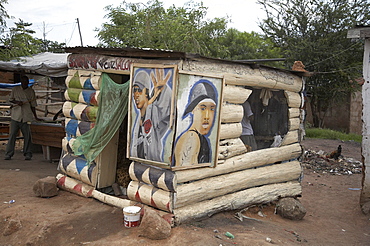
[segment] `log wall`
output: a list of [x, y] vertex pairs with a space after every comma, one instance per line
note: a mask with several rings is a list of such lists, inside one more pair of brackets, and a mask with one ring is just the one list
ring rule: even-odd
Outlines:
[[[97, 115], [101, 82], [101, 72], [97, 71], [79, 70], [69, 69], [66, 81], [67, 90], [65, 92], [65, 96], [66, 100], [63, 105], [63, 113], [66, 118], [65, 123], [66, 136], [62, 141], [62, 147], [64, 154], [58, 163], [60, 171], [69, 176], [86, 184], [99, 188], [105, 187], [111, 185], [115, 182], [117, 148], [112, 147], [117, 139], [118, 135], [113, 139], [96, 159], [92, 163], [88, 163], [84, 156], [77, 156], [73, 153], [72, 146], [76, 138], [86, 133], [94, 127]], [[104, 164], [104, 168], [101, 168], [102, 161]]]
[[[129, 198], [173, 213], [177, 224], [190, 220], [208, 216], [221, 211], [242, 208], [252, 204], [267, 203], [282, 197], [294, 197], [301, 194], [300, 182], [302, 171], [300, 163], [296, 160], [302, 155], [302, 149], [299, 143], [300, 109], [302, 102], [300, 93], [303, 87], [303, 79], [288, 72], [263, 68], [255, 69], [242, 65], [228, 64], [220, 66], [212, 62], [207, 62], [201, 60], [184, 61], [182, 69], [187, 71], [203, 73], [214, 75], [223, 75], [225, 79], [225, 85], [223, 91], [223, 100], [221, 111], [220, 139], [218, 153], [218, 163], [215, 168], [183, 169], [172, 171], [156, 167], [155, 182], [151, 177], [152, 167], [137, 163], [132, 163], [130, 169], [130, 177], [134, 180], [128, 187]], [[241, 121], [243, 114], [242, 105], [253, 92], [245, 87], [252, 88], [264, 88], [284, 91], [288, 108], [288, 131], [278, 147], [264, 149], [248, 152], [240, 138], [242, 130]], [[158, 183], [158, 177], [162, 177], [162, 181]], [[155, 198], [152, 194], [157, 193]], [[161, 203], [155, 201], [160, 199]]]
[[[221, 211], [241, 208], [254, 204], [271, 202], [282, 197], [293, 197], [301, 194], [301, 187], [300, 182], [302, 170], [300, 164], [297, 160], [302, 154], [302, 149], [299, 143], [300, 109], [302, 102], [300, 93], [303, 87], [302, 78], [287, 71], [264, 67], [254, 68], [245, 64], [227, 63], [221, 61], [199, 58], [192, 58], [177, 62], [180, 71], [192, 72], [207, 75], [224, 76], [225, 84], [223, 90], [219, 134], [218, 165], [213, 168], [207, 167], [192, 169], [180, 169], [175, 171], [135, 162], [131, 163], [129, 173], [132, 180], [127, 188], [127, 193], [130, 200], [140, 202], [159, 209], [173, 213], [177, 224], [193, 219], [201, 218]], [[242, 131], [241, 120], [243, 116], [242, 104], [246, 101], [253, 91], [247, 88], [278, 90], [283, 90], [285, 95], [288, 108], [288, 131], [283, 138], [281, 144], [277, 147], [248, 152], [240, 138]], [[66, 83], [68, 87], [73, 89], [67, 90], [66, 98], [71, 100], [63, 106], [63, 111], [70, 118], [67, 122], [69, 135], [63, 140], [64, 150], [68, 152], [75, 136], [90, 129], [95, 125], [82, 122], [93, 122], [94, 107], [98, 107], [97, 94], [86, 90], [99, 90], [100, 82], [100, 72], [82, 71], [76, 75], [76, 70], [70, 70]], [[78, 167], [74, 169], [62, 164], [62, 170], [74, 177], [80, 175]], [[95, 184], [89, 176], [77, 179], [90, 181], [90, 186]], [[82, 115], [81, 111], [91, 113], [91, 115]], [[149, 59], [145, 63], [152, 63]], [[85, 170], [81, 173], [90, 173]]]

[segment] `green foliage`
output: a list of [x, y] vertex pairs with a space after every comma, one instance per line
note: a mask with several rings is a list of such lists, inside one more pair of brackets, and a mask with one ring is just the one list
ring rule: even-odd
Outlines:
[[309, 138], [329, 139], [347, 141], [351, 141], [360, 142], [361, 144], [362, 139], [362, 135], [352, 134], [348, 134], [341, 132], [328, 129], [316, 128], [307, 128], [306, 131], [306, 137]]
[[[220, 58], [234, 60], [266, 59], [273, 58], [282, 58], [281, 49], [274, 46], [273, 42], [268, 38], [264, 38], [263, 35], [259, 34], [255, 32], [247, 33], [249, 32], [241, 32], [233, 28], [230, 28], [221, 39], [221, 42], [225, 48], [226, 47], [227, 52], [226, 56]], [[282, 66], [282, 64], [276, 63], [270, 65], [278, 66]]]
[[218, 18], [208, 21], [203, 20], [207, 8], [200, 4], [196, 4], [189, 2], [186, 7], [177, 8], [173, 6], [166, 10], [161, 2], [155, 0], [149, 2], [145, 5], [141, 3], [136, 4], [123, 2], [119, 7], [106, 6], [106, 10], [110, 12], [106, 16], [112, 23], [104, 23], [101, 30], [99, 30], [98, 37], [100, 41], [100, 46], [109, 47], [135, 47], [165, 49], [180, 51], [184, 51], [206, 55], [214, 55], [225, 48], [216, 41], [225, 33], [227, 22], [227, 18]]
[[252, 33], [240, 32], [235, 29], [227, 29], [228, 18], [223, 17], [206, 20], [207, 8], [201, 3], [187, 2], [184, 7], [178, 7], [172, 6], [167, 9], [163, 8], [163, 3], [157, 0], [150, 1], [145, 5], [141, 3], [136, 4], [123, 2], [119, 7], [106, 6], [106, 11], [110, 12], [105, 16], [110, 21], [103, 24], [101, 29], [96, 29], [100, 42], [99, 46], [106, 47], [133, 47], [161, 49], [180, 51], [199, 54], [211, 57], [227, 59], [238, 59], [273, 58], [280, 57], [278, 48], [273, 48], [273, 43], [267, 39], [256, 33]]
[[15, 23], [16, 27], [10, 28], [8, 33], [4, 35], [0, 39], [1, 43], [6, 47], [0, 50], [0, 60], [10, 60], [18, 58], [24, 56], [28, 56], [47, 51], [52, 52], [63, 52], [64, 43], [59, 44], [59, 43], [47, 40], [41, 40], [32, 36], [36, 32], [30, 28], [32, 25], [31, 23], [27, 23], [20, 19]]
[[357, 24], [370, 24], [370, 2], [366, 0], [312, 0], [308, 1], [288, 0], [259, 0], [258, 2], [264, 7], [267, 18], [261, 21], [260, 25], [266, 36], [270, 37], [276, 46], [281, 48], [289, 67], [297, 60], [302, 61], [306, 66], [307, 70], [316, 73], [311, 77], [306, 79], [306, 89], [311, 98], [311, 107], [313, 111], [314, 125], [319, 128], [323, 125], [325, 114], [329, 108], [338, 103], [343, 103], [348, 94], [359, 89], [358, 84], [352, 82], [357, 78], [361, 77], [362, 67], [363, 45], [362, 41], [353, 41], [346, 38], [348, 29], [352, 28]]

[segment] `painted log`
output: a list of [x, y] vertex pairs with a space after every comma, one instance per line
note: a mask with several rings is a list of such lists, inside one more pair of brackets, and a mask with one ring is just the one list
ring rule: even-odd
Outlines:
[[209, 217], [216, 213], [229, 210], [241, 209], [251, 205], [267, 203], [273, 201], [286, 197], [294, 197], [300, 195], [302, 192], [301, 186], [299, 182], [286, 182], [288, 183], [273, 184], [244, 190], [222, 196], [209, 200], [183, 207], [174, 210], [175, 220], [175, 224], [178, 225], [187, 221], [200, 219], [205, 217]]
[[295, 92], [300, 92], [303, 86], [302, 77], [295, 75], [288, 71], [284, 71], [271, 68], [261, 67], [254, 69], [251, 67], [244, 64], [229, 64], [216, 62], [198, 58], [199, 59], [193, 58], [193, 60], [188, 62], [184, 62], [182, 69], [190, 71], [203, 72], [208, 74], [212, 74], [224, 76], [226, 85], [235, 85], [259, 87], [283, 90], [289, 90]]
[[74, 88], [69, 88], [65, 91], [64, 95], [66, 100], [90, 105], [94, 106], [98, 106], [98, 99], [100, 92], [99, 90], [90, 90]]
[[123, 208], [129, 206], [135, 205], [136, 202], [126, 199], [124, 199], [108, 195], [98, 191], [93, 187], [83, 183], [82, 182], [62, 174], [58, 174], [56, 178], [57, 178], [57, 184], [59, 188], [63, 189], [81, 196], [89, 198], [92, 197], [104, 203], [121, 208]]
[[228, 104], [224, 103], [223, 105], [222, 103], [221, 114], [221, 123], [240, 123], [243, 117], [243, 109], [242, 105], [238, 105]]
[[235, 156], [243, 154], [247, 152], [247, 149], [244, 144], [240, 138], [236, 138], [234, 139], [228, 139], [222, 140], [219, 142], [218, 153], [218, 159], [221, 160], [227, 159], [232, 157]]
[[245, 88], [241, 86], [229, 85], [225, 85], [223, 89], [223, 102], [225, 102], [237, 104], [243, 104], [248, 98], [252, 92], [253, 91], [249, 89], [245, 89]]
[[74, 153], [71, 147], [73, 143], [75, 140], [75, 138], [68, 137], [64, 137], [62, 140], [62, 148], [64, 152], [64, 153], [68, 154], [66, 153], [72, 154]]
[[74, 119], [69, 118], [65, 118], [65, 128], [66, 134], [68, 137], [72, 137], [74, 138], [82, 135], [87, 132], [95, 126], [95, 122], [89, 121], [82, 121]]
[[97, 111], [98, 111], [98, 107], [94, 106], [89, 106], [85, 104], [72, 102], [70, 101], [66, 101], [63, 105], [63, 114], [67, 117], [83, 121], [96, 121]]
[[68, 70], [68, 75], [65, 82], [68, 89], [69, 88], [87, 89], [94, 90], [100, 90], [101, 78], [101, 72], [92, 71], [84, 70], [70, 70], [72, 69]]
[[199, 169], [195, 169], [181, 170], [176, 171], [177, 180], [178, 184], [190, 181], [199, 180], [214, 176], [230, 173], [250, 168], [257, 167], [283, 161], [295, 159], [302, 155], [302, 149], [299, 143], [294, 144], [286, 146], [253, 151], [227, 159], [221, 164], [213, 168], [204, 168], [200, 171]]
[[60, 188], [84, 197], [92, 197], [92, 193], [94, 189], [94, 187], [72, 178], [68, 177], [67, 176], [62, 174], [59, 174], [56, 176], [57, 180], [57, 186]]
[[226, 85], [238, 85], [255, 87], [262, 88], [260, 87], [271, 89], [284, 90], [288, 90], [294, 92], [300, 92], [302, 89], [302, 80], [300, 77], [284, 73], [280, 73], [275, 71], [269, 71], [261, 69], [255, 69], [252, 74], [244, 75], [230, 73], [224, 74], [225, 80]]
[[130, 200], [137, 201], [142, 203], [165, 211], [172, 212], [173, 210], [173, 193], [171, 192], [165, 191], [144, 183], [136, 181], [131, 181], [127, 188], [127, 195]]
[[300, 108], [302, 105], [302, 99], [300, 94], [298, 93], [293, 92], [289, 91], [285, 90], [287, 91], [284, 91], [285, 96], [287, 99], [287, 101], [288, 107], [293, 108]]
[[241, 123], [231, 123], [229, 124], [222, 124], [221, 123], [219, 132], [220, 131], [219, 135], [220, 139], [228, 139], [240, 137], [242, 133], [242, 127]]
[[300, 128], [300, 124], [301, 122], [300, 118], [290, 118], [289, 121], [289, 131], [299, 130], [298, 129]]
[[164, 169], [157, 167], [147, 165], [137, 162], [132, 162], [129, 169], [129, 174], [131, 179], [137, 181], [143, 182], [152, 185], [157, 188], [163, 189], [163, 190], [175, 192], [176, 191], [177, 183], [176, 176], [174, 172], [167, 169]]
[[87, 184], [91, 185], [95, 187], [96, 186], [97, 178], [97, 173], [98, 171], [95, 163], [93, 162], [92, 164], [88, 165], [87, 160], [80, 156], [75, 156], [71, 154], [66, 154], [60, 159], [59, 164], [59, 170], [64, 173]]
[[300, 109], [298, 108], [289, 108], [288, 114], [289, 112], [289, 118], [295, 118], [300, 117], [301, 113], [300, 114]]
[[254, 168], [232, 173], [209, 178], [184, 184], [178, 186], [176, 198], [174, 206], [175, 209], [205, 200], [217, 197], [249, 188], [265, 185], [276, 183], [280, 183], [299, 179], [302, 171], [300, 163], [297, 161], [293, 161], [284, 163], [261, 167], [254, 169]]
[[286, 135], [284, 137], [282, 142], [280, 146], [291, 145], [291, 144], [299, 142], [299, 135], [298, 130], [294, 130], [292, 131], [288, 131]]
[[136, 203], [135, 201], [127, 200], [129, 199], [124, 199], [106, 194], [94, 189], [92, 193], [92, 197], [106, 204], [121, 208], [125, 208], [126, 207], [135, 205]]

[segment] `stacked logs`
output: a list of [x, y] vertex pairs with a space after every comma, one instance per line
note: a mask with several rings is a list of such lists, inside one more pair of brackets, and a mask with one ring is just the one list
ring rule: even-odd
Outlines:
[[[301, 166], [297, 159], [302, 155], [302, 150], [299, 140], [300, 109], [302, 102], [300, 93], [303, 86], [302, 78], [284, 71], [278, 71], [266, 68], [252, 69], [244, 65], [232, 65], [216, 66], [211, 61], [208, 65], [205, 61], [190, 61], [184, 64], [183, 69], [188, 71], [208, 73], [212, 72], [217, 75], [223, 75], [225, 79], [225, 85], [223, 89], [223, 103], [221, 109], [221, 116], [220, 137], [218, 153], [218, 165], [213, 168], [191, 169], [184, 169], [173, 171], [136, 162], [131, 163], [129, 172], [132, 180], [128, 187], [128, 197], [132, 200], [138, 201], [175, 214], [175, 223], [179, 224], [186, 221], [211, 215], [221, 211], [243, 208], [250, 205], [270, 202], [283, 197], [293, 197], [301, 194], [300, 180], [302, 172]], [[241, 120], [243, 116], [243, 110], [242, 105], [252, 92], [248, 87], [284, 90], [289, 110], [289, 129], [280, 146], [271, 148], [248, 152], [239, 138], [242, 132]]]
[[84, 183], [95, 187], [97, 183], [97, 178], [98, 172], [96, 163], [89, 164], [83, 156], [75, 156], [71, 147], [76, 137], [80, 136], [87, 132], [95, 126], [99, 100], [98, 99], [101, 80], [101, 72], [78, 70], [69, 69], [66, 81], [67, 90], [65, 92], [66, 101], [63, 106], [63, 113], [66, 118], [65, 122], [66, 136], [62, 141], [62, 145], [64, 154], [59, 163], [59, 168], [63, 173]]

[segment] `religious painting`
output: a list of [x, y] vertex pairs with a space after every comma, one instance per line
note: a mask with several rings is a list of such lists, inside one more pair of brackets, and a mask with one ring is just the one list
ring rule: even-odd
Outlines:
[[177, 65], [133, 64], [131, 70], [130, 91], [129, 95], [128, 130], [128, 143], [127, 154], [129, 159], [145, 163], [159, 165], [169, 168], [171, 163], [172, 148], [173, 140], [173, 126], [174, 100], [177, 72]]
[[179, 79], [177, 87], [176, 106], [177, 115], [176, 116], [176, 127], [174, 149], [171, 167], [175, 169], [195, 168], [205, 166], [216, 167], [219, 136], [220, 111], [222, 100], [221, 96], [224, 81], [222, 77], [211, 77], [204, 75], [181, 72], [179, 75]]

